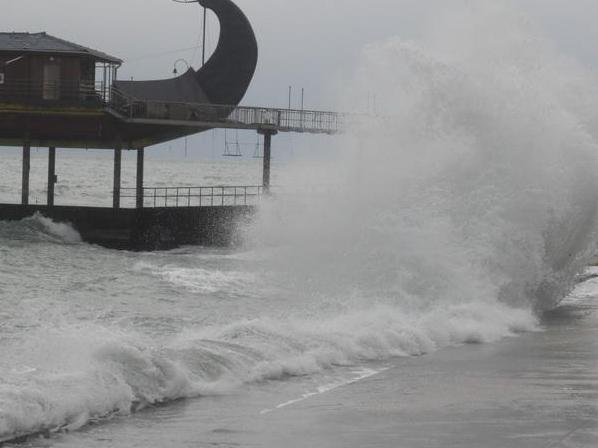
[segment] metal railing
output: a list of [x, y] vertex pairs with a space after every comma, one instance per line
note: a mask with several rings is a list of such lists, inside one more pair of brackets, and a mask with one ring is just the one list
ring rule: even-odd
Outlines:
[[[261, 186], [216, 186], [212, 187], [143, 187], [143, 201], [144, 207], [156, 208], [161, 207], [169, 208], [172, 207], [215, 207], [256, 205], [264, 194], [264, 188]], [[136, 188], [121, 188], [121, 199], [124, 199], [122, 206], [131, 206], [137, 201], [137, 192]]]
[[109, 91], [104, 82], [98, 82], [78, 80], [37, 81], [29, 80], [7, 80], [2, 84], [0, 84], [0, 101], [36, 102], [43, 101], [63, 101], [83, 103], [92, 103], [96, 105], [101, 105], [109, 103]]
[[180, 125], [189, 124], [198, 126], [243, 129], [255, 129], [270, 128], [277, 131], [334, 134], [341, 132], [345, 129], [349, 115], [333, 112], [305, 110], [220, 105], [177, 102], [151, 101], [141, 100], [125, 94], [114, 87], [111, 90], [109, 106], [126, 120], [140, 122], [157, 123]]
[[105, 81], [91, 82], [76, 80], [62, 80], [50, 82], [25, 80], [7, 80], [4, 84], [0, 84], [0, 102], [35, 103], [57, 102], [72, 105], [96, 107], [106, 107], [108, 111], [114, 113], [124, 120], [144, 124], [155, 124], [181, 126], [194, 126], [200, 128], [222, 128], [258, 130], [265, 129], [282, 132], [333, 134], [343, 132], [354, 115], [341, 114], [336, 112], [206, 104], [187, 102], [173, 102], [141, 100], [122, 92], [114, 86], [110, 87]]

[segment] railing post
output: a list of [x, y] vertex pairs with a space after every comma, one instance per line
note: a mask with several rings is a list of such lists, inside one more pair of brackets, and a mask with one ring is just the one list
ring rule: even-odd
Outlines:
[[55, 185], [57, 178], [55, 173], [56, 155], [56, 147], [49, 147], [48, 168], [47, 194], [47, 207], [54, 207], [54, 201]]
[[29, 189], [30, 167], [30, 145], [28, 142], [23, 145], [22, 164], [22, 205], [29, 205]]
[[144, 206], [144, 191], [143, 187], [144, 183], [144, 148], [137, 148], [137, 167], [136, 190], [136, 207], [141, 210]]
[[122, 151], [122, 142], [118, 141], [114, 150], [114, 164], [113, 187], [113, 208], [116, 210], [120, 208], [121, 185], [121, 181]]

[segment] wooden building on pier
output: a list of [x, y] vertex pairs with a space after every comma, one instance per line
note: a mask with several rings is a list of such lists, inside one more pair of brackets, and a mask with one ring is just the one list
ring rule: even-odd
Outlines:
[[0, 102], [16, 105], [49, 105], [54, 104], [97, 107], [106, 97], [112, 81], [117, 79], [117, 71], [122, 63], [120, 59], [80, 45], [60, 39], [45, 33], [0, 33]]

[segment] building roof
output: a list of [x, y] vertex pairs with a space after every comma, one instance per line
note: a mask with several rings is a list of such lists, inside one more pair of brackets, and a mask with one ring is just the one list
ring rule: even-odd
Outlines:
[[5, 51], [31, 53], [48, 53], [61, 54], [84, 55], [89, 56], [99, 61], [119, 64], [123, 63], [120, 59], [99, 51], [70, 42], [50, 35], [44, 32], [36, 33], [10, 32], [11, 33], [0, 32], [0, 51]]

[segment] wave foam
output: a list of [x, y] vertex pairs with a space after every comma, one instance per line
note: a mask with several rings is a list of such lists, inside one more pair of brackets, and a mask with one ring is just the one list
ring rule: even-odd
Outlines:
[[1, 367], [3, 382], [0, 389], [0, 440], [13, 439], [23, 435], [63, 429], [76, 429], [90, 421], [116, 414], [124, 415], [148, 405], [189, 397], [225, 393], [243, 384], [318, 373], [339, 366], [348, 366], [400, 356], [422, 355], [452, 345], [493, 341], [502, 337], [536, 329], [536, 322], [531, 313], [491, 304], [464, 304], [415, 314], [387, 307], [354, 312], [332, 318], [306, 321], [261, 319], [199, 330], [186, 330], [169, 342], [157, 347], [155, 341], [117, 329], [82, 324], [41, 329], [4, 354]]

